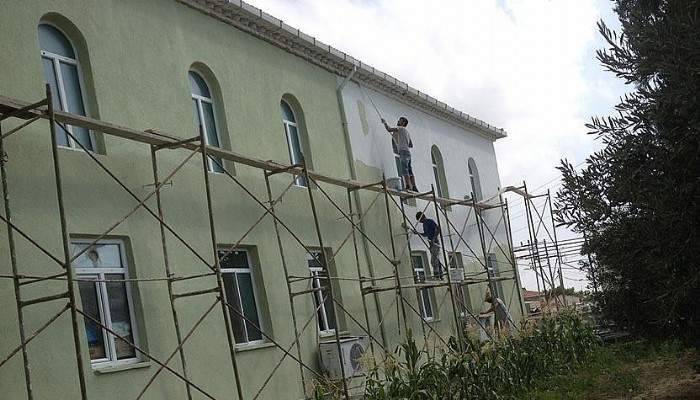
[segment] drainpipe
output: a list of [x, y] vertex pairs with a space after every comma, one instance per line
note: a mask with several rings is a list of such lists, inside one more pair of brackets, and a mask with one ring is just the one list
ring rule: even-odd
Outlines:
[[[342, 92], [347, 83], [351, 80], [357, 71], [357, 67], [353, 65], [353, 68], [349, 75], [341, 82], [336, 91], [345, 142], [346, 153], [351, 179], [357, 180], [357, 173], [354, 162], [355, 159], [352, 148], [350, 135]], [[375, 274], [373, 263], [369, 250], [369, 243], [364, 235], [360, 235], [364, 255], [370, 275], [374, 278]], [[356, 205], [357, 213], [361, 215], [364, 213], [361, 201], [359, 190], [353, 190], [352, 194]], [[373, 295], [376, 312], [380, 320], [382, 314], [378, 295], [375, 291]], [[380, 324], [380, 331], [383, 347], [387, 348], [386, 332], [383, 324]], [[359, 228], [365, 231], [364, 218], [358, 222]]]

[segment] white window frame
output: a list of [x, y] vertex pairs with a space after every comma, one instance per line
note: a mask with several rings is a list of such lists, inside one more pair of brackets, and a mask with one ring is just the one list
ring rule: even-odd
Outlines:
[[[123, 274], [125, 280], [129, 278], [128, 264], [126, 254], [126, 248], [123, 240], [115, 239], [102, 239], [96, 243], [96, 245], [107, 244], [116, 244], [119, 246], [121, 262], [124, 267], [118, 268], [110, 268], [96, 267], [92, 268], [78, 267], [73, 267], [77, 278], [95, 280], [98, 304], [100, 311], [100, 322], [105, 326], [111, 330], [113, 330], [105, 274]], [[141, 357], [139, 352], [134, 349], [135, 357], [118, 360], [116, 353], [116, 346], [115, 341], [120, 340], [100, 326], [104, 339], [106, 358], [91, 360], [91, 365], [96, 368], [107, 367], [137, 363], [141, 361]], [[139, 336], [137, 322], [135, 315], [133, 298], [131, 288], [127, 281], [125, 287], [129, 312], [134, 347], [139, 347]], [[86, 239], [72, 239], [69, 243], [77, 245], [88, 245], [92, 243], [92, 240]]]
[[[77, 70], [79, 87], [86, 116], [90, 114], [89, 105], [86, 99], [85, 87], [81, 65], [78, 52], [70, 37], [59, 27], [54, 24], [42, 22], [38, 25], [44, 25], [53, 27], [61, 33], [71, 46], [76, 58], [74, 59], [53, 53], [40, 48], [41, 58], [48, 58], [52, 63], [57, 85], [58, 97], [60, 102], [59, 107], [60, 111], [68, 112], [67, 107], [67, 100], [65, 92], [65, 86], [60, 66], [60, 63], [64, 63], [74, 65]], [[59, 146], [68, 149], [82, 151], [79, 145], [75, 143], [72, 137], [66, 135], [69, 146]], [[95, 152], [96, 146], [96, 142], [93, 131], [88, 129], [89, 139], [90, 138], [89, 151]], [[72, 135], [75, 135], [71, 125], [63, 124]]]
[[[324, 298], [325, 293], [323, 289], [319, 290], [315, 290], [312, 292], [315, 300], [314, 303], [314, 308], [319, 307], [316, 315], [320, 314], [322, 318], [318, 321], [317, 328], [320, 334], [326, 335], [335, 333], [335, 329], [330, 329], [330, 323], [329, 316], [326, 310]], [[328, 267], [326, 264], [324, 272], [324, 267], [308, 266], [311, 278], [311, 289], [317, 289], [324, 287], [324, 280], [328, 281], [328, 285], [332, 284], [329, 279]], [[318, 250], [315, 250], [311, 252], [317, 257], [323, 257], [324, 263], [326, 258], [322, 251]], [[312, 255], [307, 253], [306, 255], [307, 265], [309, 261], [315, 261]], [[325, 280], [321, 275], [321, 274], [325, 272]], [[323, 326], [327, 329], [322, 329]]]
[[[221, 125], [218, 120], [216, 107], [212, 98], [192, 93], [191, 94], [191, 98], [196, 102], [199, 121], [202, 127], [204, 140], [206, 145], [214, 147], [221, 148], [222, 141], [219, 128]], [[214, 120], [216, 135], [219, 144], [215, 146], [209, 143], [209, 138], [208, 136], [209, 128], [206, 123], [202, 103], [206, 103], [211, 105]], [[215, 173], [224, 173], [215, 170], [215, 164], [210, 155], [207, 158], [207, 166], [208, 172]], [[203, 76], [196, 71], [189, 71], [198, 75], [206, 85], [210, 93], [212, 92], [211, 87], [204, 79]], [[192, 87], [189, 91], [193, 92]]]
[[[477, 201], [482, 201], [483, 196], [480, 179], [478, 175], [478, 166], [477, 168], [476, 163], [473, 158], [469, 157], [467, 161], [469, 179], [470, 181], [471, 191], [473, 195]], [[471, 167], [473, 163], [474, 168]], [[475, 169], [477, 170], [475, 173], [474, 170]]]
[[447, 252], [448, 256], [449, 266], [450, 269], [460, 268], [464, 269], [463, 256], [461, 252]]
[[[249, 274], [253, 291], [254, 300], [256, 307], [256, 312], [259, 324], [259, 329], [261, 332], [265, 329], [260, 306], [256, 279], [255, 277], [257, 270], [256, 266], [254, 264], [249, 250], [241, 248], [236, 248], [232, 251], [245, 252], [248, 264], [248, 268], [221, 268], [222, 275], [229, 274], [233, 274], [233, 277], [236, 281], [236, 287], [239, 303], [243, 308], [243, 303], [237, 279], [237, 274]], [[240, 347], [266, 343], [266, 339], [263, 334], [261, 339], [253, 340], [248, 340], [248, 333], [247, 328], [249, 323], [243, 318], [239, 316], [243, 323], [243, 331], [246, 341], [244, 342], [237, 342], [235, 346]], [[225, 247], [219, 247], [219, 251], [227, 251], [230, 249]], [[245, 315], [245, 312], [242, 308], [240, 311]], [[229, 312], [229, 318], [232, 316]]]
[[440, 173], [443, 166], [439, 164], [435, 154], [434, 151], [439, 151], [435, 145], [431, 149], [431, 161], [436, 189], [438, 197], [444, 197], [441, 180], [440, 178], [441, 174]]
[[[418, 288], [416, 290], [419, 303], [419, 309], [424, 320], [429, 322], [435, 320], [435, 306], [432, 299], [432, 288]], [[413, 269], [414, 279], [414, 283], [424, 283], [426, 280], [426, 270], [427, 256], [425, 252], [413, 252], [411, 255], [411, 261]], [[426, 311], [424, 305], [424, 296], [427, 294], [430, 306], [431, 316]], [[422, 268], [418, 268], [413, 261], [413, 257], [420, 257], [422, 264]], [[419, 276], [422, 272], [423, 278], [422, 282], [419, 278]]]
[[[294, 160], [295, 157], [293, 149], [293, 142], [291, 138], [290, 127], [294, 127], [296, 129], [299, 145], [299, 152], [305, 160], [303, 138], [298, 123], [287, 119], [285, 113], [282, 111], [282, 119], [286, 141], [287, 141], [289, 158], [291, 164], [300, 164], [303, 160]], [[308, 184], [306, 181], [304, 185], [305, 178], [301, 175], [297, 175], [295, 178], [295, 186], [306, 188]], [[289, 108], [293, 115], [296, 121], [298, 117], [294, 109], [289, 103], [283, 99], [281, 101]]]

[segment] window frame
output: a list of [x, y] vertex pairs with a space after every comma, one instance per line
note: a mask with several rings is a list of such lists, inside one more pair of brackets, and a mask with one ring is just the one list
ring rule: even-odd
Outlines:
[[[419, 304], [419, 310], [424, 321], [431, 322], [436, 320], [436, 309], [433, 303], [433, 296], [434, 296], [432, 288], [416, 288], [416, 291]], [[414, 279], [414, 283], [418, 284], [426, 282], [426, 266], [428, 262], [426, 253], [421, 251], [415, 251], [411, 253], [411, 261]], [[422, 268], [418, 268], [414, 261], [414, 257], [417, 257], [421, 259]], [[427, 296], [427, 302], [430, 307], [430, 315], [426, 312], [425, 305], [425, 296]], [[421, 272], [423, 275], [423, 279], [418, 278]]]
[[[295, 122], [299, 119], [297, 113], [289, 102], [282, 98], [280, 101], [280, 108], [283, 126], [288, 149], [289, 160], [292, 165], [297, 164], [304, 163], [306, 158], [304, 154], [304, 144], [299, 122]], [[294, 159], [293, 144], [289, 127], [292, 126], [296, 129], [298, 142], [299, 142], [299, 149], [298, 149], [302, 159], [295, 161]], [[295, 186], [306, 188], [308, 183], [303, 175], [295, 175]], [[282, 110], [282, 102], [289, 108], [295, 120], [294, 122], [287, 119], [285, 114]]]
[[449, 197], [449, 191], [447, 187], [447, 177], [446, 172], [444, 168], [444, 161], [442, 154], [437, 145], [432, 145], [430, 150], [432, 170], [433, 170], [433, 177], [435, 184], [436, 194], [438, 197], [445, 198]]
[[478, 168], [475, 161], [472, 157], [469, 157], [467, 161], [468, 172], [469, 180], [471, 188], [471, 192], [477, 201], [481, 201], [483, 199], [483, 195]]
[[[105, 352], [108, 357], [90, 361], [92, 367], [96, 369], [137, 363], [142, 361], [142, 355], [136, 349], [139, 345], [140, 339], [131, 286], [127, 280], [129, 276], [129, 266], [126, 254], [125, 240], [105, 238], [98, 241], [95, 245], [108, 244], [117, 244], [120, 251], [120, 260], [123, 266], [119, 268], [110, 267], [106, 268], [90, 268], [71, 266], [74, 270], [77, 279], [95, 280], [98, 305], [100, 312], [100, 322], [109, 329], [113, 330], [107, 289], [106, 274], [123, 274], [124, 284], [129, 313], [135, 356], [119, 360], [116, 354], [116, 340], [121, 340], [101, 327], [105, 348]], [[78, 238], [69, 240], [71, 245], [90, 245], [94, 240]], [[108, 304], [103, 304], [106, 298]]]
[[[202, 74], [195, 70], [191, 69], [187, 72], [196, 74], [205, 84], [211, 96], [212, 97], [208, 97], [193, 93], [194, 89], [190, 86], [190, 99], [195, 101], [197, 106], [197, 116], [203, 130], [202, 134], [206, 145], [218, 148], [222, 148], [222, 141], [220, 133], [220, 129], [221, 125], [217, 115], [218, 114], [218, 110], [213, 98], [212, 86], [207, 81]], [[214, 121], [216, 137], [218, 141], [218, 145], [214, 145], [209, 142], [208, 128], [204, 116], [204, 107], [202, 106], [202, 102], [209, 104], [211, 107]], [[223, 174], [223, 171], [218, 171], [219, 166], [215, 164], [211, 155], [208, 155], [207, 160], [207, 171], [212, 173]], [[222, 165], [223, 167], [223, 160], [221, 160]]]
[[[328, 278], [328, 265], [320, 266], [309, 266], [307, 262], [316, 260], [310, 254], [306, 252], [307, 267], [309, 271], [311, 279], [311, 289], [321, 289], [312, 291], [314, 302], [314, 308], [319, 308], [315, 313], [318, 319], [319, 312], [322, 318], [318, 320], [317, 327], [319, 334], [323, 336], [327, 335], [334, 334], [338, 327], [330, 328], [330, 324], [329, 315], [326, 309], [324, 296], [326, 291], [323, 290], [324, 285], [319, 273], [324, 273], [326, 277], [329, 286], [333, 283]], [[323, 257], [324, 263], [326, 259], [324, 251], [318, 250], [312, 250], [311, 252], [317, 257]], [[322, 321], [326, 329], [322, 329]], [[336, 317], [336, 322], [339, 323], [337, 316]]]
[[[65, 86], [62, 72], [60, 66], [60, 62], [73, 65], [76, 67], [81, 98], [85, 112], [85, 116], [91, 115], [91, 111], [87, 99], [80, 55], [70, 37], [65, 31], [55, 24], [45, 21], [41, 21], [37, 26], [37, 32], [40, 25], [50, 26], [58, 31], [70, 45], [75, 55], [75, 60], [43, 49], [39, 46], [41, 59], [47, 58], [51, 61], [54, 74], [55, 74], [59, 101], [59, 110], [63, 112], [70, 113], [67, 109], [67, 102]], [[82, 151], [82, 149], [71, 136], [65, 135], [70, 146], [59, 145], [60, 148]], [[96, 153], [96, 139], [93, 131], [87, 128], [90, 141], [88, 152]], [[65, 123], [64, 125], [71, 135], [75, 135], [71, 125]]]
[[[248, 263], [248, 268], [221, 268], [222, 279], [224, 274], [232, 274], [236, 282], [236, 287], [239, 303], [241, 307], [240, 313], [245, 314], [243, 303], [237, 278], [238, 274], [246, 273], [250, 275], [251, 283], [256, 311], [259, 324], [259, 331], [263, 332], [265, 328], [263, 319], [261, 313], [259, 298], [259, 292], [257, 284], [256, 273], [259, 269], [254, 265], [250, 250], [243, 248], [234, 248], [233, 251], [244, 252]], [[236, 342], [236, 347], [243, 347], [267, 343], [268, 340], [261, 334], [261, 339], [252, 340], [247, 340], [244, 342]], [[248, 332], [247, 328], [249, 323], [243, 318], [238, 316], [242, 320], [244, 328], [244, 336], [248, 339]], [[231, 247], [222, 246], [218, 246], [218, 251], [223, 251], [228, 252]], [[231, 319], [231, 312], [228, 312], [228, 318]], [[227, 303], [231, 304], [228, 300]]]

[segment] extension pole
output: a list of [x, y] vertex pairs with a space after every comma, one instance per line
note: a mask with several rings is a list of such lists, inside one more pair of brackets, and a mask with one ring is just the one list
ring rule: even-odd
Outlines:
[[448, 289], [450, 296], [456, 333], [457, 333], [458, 343], [460, 351], [464, 348], [463, 338], [454, 292], [454, 287], [452, 283], [450, 272], [450, 266], [448, 261], [446, 249], [445, 250], [444, 236], [442, 230], [442, 226], [436, 192], [433, 184], [431, 184], [431, 189], [433, 202], [436, 215], [438, 230], [439, 231], [440, 243], [447, 276]]
[[159, 176], [156, 150], [155, 146], [151, 145], [151, 160], [154, 183], [156, 202], [159, 224], [161, 240], [161, 245], [164, 262], [164, 268], [167, 279], [166, 283], [167, 285], [168, 295], [178, 347], [179, 356], [182, 367], [182, 373], [185, 380], [187, 399], [192, 400], [192, 396], [187, 367], [186, 359], [183, 347], [182, 334], [180, 327], [179, 319], [174, 300], [173, 282], [171, 279], [173, 275], [170, 265], [164, 221], [164, 217]]
[[[277, 218], [273, 218], [273, 226], [277, 242], [283, 270], [288, 291], [290, 309], [295, 337], [297, 339], [300, 335], [299, 330], [297, 325], [296, 312], [294, 304], [293, 293], [289, 276], [289, 273], [278, 223]], [[273, 199], [269, 177], [267, 173], [263, 171], [268, 199], [270, 212], [273, 216], [275, 212], [275, 202]], [[300, 363], [299, 365], [303, 397], [306, 397], [306, 380], [303, 367]], [[302, 361], [300, 345], [298, 339], [293, 343], [295, 343], [297, 358]]]
[[[327, 263], [325, 255], [325, 250], [322, 233], [311, 185], [312, 183], [318, 185], [314, 180], [310, 179], [306, 162], [304, 160], [303, 165], [303, 173], [307, 183], [306, 186], [318, 241], [321, 252], [321, 256], [318, 262], [322, 264], [322, 267], [325, 272], [327, 277], [331, 276]], [[340, 343], [338, 316], [338, 312], [334, 298], [333, 287], [332, 282], [328, 281], [328, 297], [331, 301], [333, 311], [334, 334], [337, 352], [339, 357], [340, 365], [344, 365], [344, 359]], [[349, 392], [344, 368], [341, 368], [341, 373], [344, 395], [346, 400], [350, 400]]]
[[206, 200], [212, 250], [214, 258], [214, 267], [217, 280], [218, 291], [225, 328], [236, 388], [238, 399], [243, 400], [242, 389], [236, 357], [235, 346], [231, 324], [225, 302], [225, 292], [219, 257], [213, 209], [211, 189], [209, 178], [207, 146], [203, 128], [200, 124], [199, 129], [199, 141], [200, 151], [202, 155], [202, 167], [204, 180]]
[[26, 346], [26, 336], [24, 322], [24, 317], [20, 289], [20, 280], [18, 274], [18, 267], [14, 236], [14, 231], [12, 227], [12, 219], [8, 188], [6, 166], [7, 159], [5, 158], [4, 143], [1, 126], [0, 127], [0, 178], [2, 182], [2, 188], [7, 231], [8, 242], [13, 280], [14, 292], [17, 313], [19, 334], [20, 340], [24, 372], [25, 383], [28, 400], [33, 400], [33, 393], [30, 374], [30, 368]]
[[74, 288], [74, 272], [71, 265], [70, 240], [66, 220], [61, 173], [60, 162], [58, 152], [58, 145], [55, 128], [55, 114], [50, 84], [46, 84], [46, 94], [48, 103], [47, 108], [50, 129], [54, 172], [60, 224], [61, 230], [64, 261], [64, 268], [66, 271], [67, 285], [74, 344], [76, 363], [78, 367], [78, 375], [80, 391], [82, 400], [87, 400], [87, 392], [81, 346], [81, 336], [77, 316], [77, 311], [76, 298]]

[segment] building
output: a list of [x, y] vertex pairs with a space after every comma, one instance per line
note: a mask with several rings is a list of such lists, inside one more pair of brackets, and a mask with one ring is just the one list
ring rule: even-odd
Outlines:
[[[486, 283], [482, 264], [488, 265], [494, 288], [509, 304], [521, 304], [517, 273], [508, 262], [507, 225], [494, 210], [484, 210], [484, 224], [494, 230], [492, 235], [478, 235], [467, 206], [452, 204], [446, 214], [466, 234], [449, 236], [455, 243], [453, 263], [482, 281], [452, 296], [443, 285], [426, 288], [416, 276], [427, 261], [419, 239], [412, 236], [408, 253], [399, 207], [370, 206], [377, 192], [346, 189], [356, 182], [376, 182], [395, 174], [391, 143], [369, 116], [369, 95], [387, 114], [408, 116], [416, 143], [414, 168], [423, 189], [433, 182], [441, 185], [440, 197], [461, 199], [473, 192], [486, 205], [498, 192], [499, 182], [492, 142], [505, 133], [449, 107], [244, 3], [208, 0], [101, 0], [92, 2], [31, 0], [5, 3], [0, 18], [0, 46], [6, 57], [0, 58], [0, 95], [5, 108], [15, 99], [31, 102], [45, 97], [44, 82], [50, 83], [56, 108], [92, 121], [106, 121], [114, 128], [89, 129], [79, 123], [55, 128], [66, 213], [59, 213], [49, 124], [42, 119], [3, 140], [12, 223], [51, 255], [42, 252], [11, 228], [0, 233], [0, 267], [6, 278], [15, 266], [24, 278], [19, 288], [24, 304], [19, 325], [15, 289], [20, 279], [0, 279], [1, 356], [11, 353], [19, 343], [18, 326], [24, 327], [28, 337], [66, 307], [66, 276], [37, 281], [25, 277], [60, 275], [63, 250], [61, 215], [65, 216], [77, 308], [97, 321], [78, 317], [86, 398], [114, 399], [135, 398], [160, 366], [117, 335], [160, 360], [172, 359], [144, 393], [148, 399], [215, 398], [253, 397], [261, 389], [261, 398], [302, 398], [310, 389], [318, 363], [318, 343], [341, 335], [361, 335], [366, 322], [382, 344], [391, 349], [410, 330], [446, 335], [481, 309]], [[70, 312], [62, 314], [26, 346], [34, 398], [81, 398]], [[0, 368], [0, 385], [6, 398], [28, 398], [21, 352]], [[221, 149], [205, 162], [185, 148], [151, 150], [147, 143], [193, 138], [201, 133], [209, 147]], [[395, 314], [396, 290], [377, 290], [393, 281], [375, 280], [372, 294], [360, 294], [359, 277], [386, 277], [395, 273], [385, 254], [396, 261], [405, 300], [399, 301], [405, 317]], [[303, 176], [282, 173], [266, 176], [263, 171], [303, 162], [320, 178], [320, 189]], [[269, 187], [272, 199], [284, 194], [274, 213], [295, 235], [272, 222], [252, 195], [266, 200]], [[341, 217], [350, 199], [363, 233], [349, 242], [350, 224]], [[407, 215], [432, 204], [424, 199], [405, 200]], [[130, 190], [130, 195], [95, 163], [96, 159]], [[157, 221], [156, 185], [159, 189], [164, 223]], [[20, 123], [9, 118], [0, 126], [5, 133]], [[308, 367], [284, 355], [275, 343], [280, 344]], [[355, 69], [354, 78], [340, 91], [337, 86]], [[229, 306], [217, 305], [216, 295], [222, 292]], [[391, 255], [388, 227], [392, 227], [395, 254]], [[184, 375], [198, 387], [184, 384], [177, 374]], [[211, 190], [211, 208], [208, 201], [204, 175]], [[331, 288], [338, 304], [327, 301]], [[315, 210], [310, 209], [310, 195], [316, 198]], [[154, 180], [153, 153], [159, 174]], [[213, 273], [220, 263], [221, 281]], [[147, 196], [146, 209], [136, 205]], [[322, 235], [315, 230], [313, 210]], [[177, 343], [188, 338], [179, 353]], [[173, 275], [166, 280], [166, 264]], [[296, 236], [311, 252], [296, 243]]]

